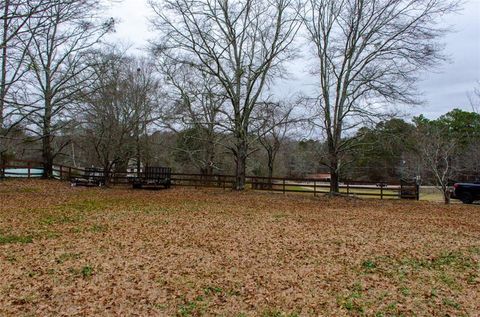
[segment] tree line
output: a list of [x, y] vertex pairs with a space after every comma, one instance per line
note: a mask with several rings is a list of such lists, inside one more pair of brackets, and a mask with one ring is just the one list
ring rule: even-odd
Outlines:
[[[438, 22], [443, 16], [459, 9], [458, 1], [438, 0], [242, 0], [165, 0], [148, 2], [152, 13], [151, 26], [157, 36], [150, 41], [146, 56], [131, 55], [117, 43], [108, 40], [108, 34], [115, 31], [115, 20], [105, 15], [107, 2], [88, 0], [7, 0], [0, 4], [2, 29], [1, 33], [0, 150], [2, 157], [41, 155], [45, 177], [51, 177], [53, 161], [69, 162], [75, 165], [99, 165], [108, 173], [125, 169], [134, 164], [137, 171], [147, 164], [166, 164], [207, 174], [232, 172], [235, 176], [235, 189], [244, 190], [247, 171], [272, 177], [275, 173], [304, 175], [324, 171], [330, 175], [331, 193], [339, 192], [339, 182], [376, 155], [380, 161], [395, 160], [382, 148], [370, 155], [371, 144], [383, 141], [372, 137], [380, 130], [395, 123], [394, 105], [415, 105], [422, 102], [415, 85], [421, 74], [445, 60], [440, 42], [447, 30], [440, 27]], [[310, 75], [318, 80], [315, 91], [280, 98], [276, 86], [278, 79], [288, 77], [288, 65], [302, 59], [310, 62]], [[437, 122], [420, 117], [399, 132], [413, 130], [425, 137]], [[439, 127], [439, 139], [450, 133]], [[429, 157], [424, 153], [421, 164]]]

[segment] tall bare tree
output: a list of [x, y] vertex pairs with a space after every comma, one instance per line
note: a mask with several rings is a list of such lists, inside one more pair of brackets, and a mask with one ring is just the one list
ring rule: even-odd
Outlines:
[[126, 75], [125, 81], [126, 99], [124, 103], [128, 105], [132, 111], [133, 116], [133, 120], [132, 124], [134, 128], [133, 133], [135, 141], [135, 159], [137, 172], [140, 172], [142, 162], [148, 163], [149, 153], [148, 138], [149, 132], [148, 130], [152, 123], [157, 120], [162, 107], [159, 103], [161, 102], [160, 93], [160, 82], [154, 71], [154, 65], [150, 60], [139, 58], [129, 58], [124, 66]]
[[[51, 5], [51, 1], [27, 0], [5, 0], [0, 3], [0, 20], [1, 24], [0, 35], [0, 157], [6, 149], [3, 142], [9, 131], [22, 121], [23, 116], [19, 116], [18, 109], [22, 105], [18, 103], [17, 94], [22, 79], [27, 69], [25, 62], [25, 46], [20, 44], [30, 42], [34, 33], [42, 24], [46, 10]], [[29, 26], [34, 24], [38, 27], [35, 29], [30, 28]], [[8, 128], [6, 121], [9, 121]]]
[[423, 165], [422, 169], [431, 175], [435, 185], [442, 193], [446, 205], [450, 202], [449, 184], [455, 177], [459, 173], [458, 169], [459, 165], [457, 161], [458, 147], [459, 147], [458, 140], [448, 133], [444, 127], [430, 123], [417, 126], [417, 143], [418, 141], [417, 155], [419, 155], [419, 162]]
[[219, 133], [218, 124], [225, 99], [221, 85], [210, 75], [190, 65], [177, 63], [173, 60], [164, 60], [157, 68], [165, 78], [168, 92], [168, 99], [172, 106], [166, 112], [161, 124], [178, 133], [181, 138], [178, 143], [182, 145], [175, 149], [184, 157], [188, 157], [189, 161], [199, 169], [202, 174], [211, 175], [220, 168], [217, 163], [217, 148], [223, 136]]
[[257, 131], [259, 142], [267, 154], [267, 158], [268, 176], [270, 180], [273, 176], [275, 161], [281, 145], [287, 135], [287, 133], [292, 124], [299, 121], [293, 119], [292, 113], [294, 105], [290, 103], [285, 103], [263, 102], [257, 109], [259, 121]]
[[101, 165], [106, 173], [107, 179], [114, 167], [122, 166], [126, 167], [130, 159], [136, 159], [137, 171], [140, 172], [141, 162], [148, 162], [148, 144], [145, 144], [148, 139], [149, 127], [157, 117], [155, 110], [159, 108], [158, 103], [161, 101], [158, 94], [159, 88], [159, 81], [152, 72], [153, 68], [148, 61], [129, 57], [116, 51], [98, 52], [93, 67], [97, 79], [91, 87], [86, 87], [81, 110], [80, 118], [84, 139], [85, 147], [93, 149], [95, 161]]
[[354, 130], [366, 120], [370, 120], [386, 110], [386, 106], [396, 103], [415, 104], [419, 102], [415, 88], [415, 84], [422, 70], [428, 69], [444, 59], [441, 53], [442, 46], [437, 43], [446, 30], [439, 27], [437, 23], [440, 18], [458, 8], [457, 1], [436, 0], [309, 0], [302, 13], [303, 19], [308, 35], [308, 40], [312, 43], [318, 64], [319, 96], [316, 100], [323, 129], [328, 147], [328, 157], [324, 163], [329, 167], [331, 175], [330, 192], [339, 193], [339, 176], [341, 171], [343, 155], [350, 145], [347, 133]]
[[236, 173], [235, 189], [242, 190], [245, 186], [246, 161], [248, 156], [251, 119], [251, 115], [270, 78], [280, 71], [282, 62], [292, 57], [291, 45], [300, 25], [297, 11], [292, 0], [244, 0], [236, 1], [214, 0], [177, 0], [155, 1], [149, 1], [157, 16], [152, 25], [162, 34], [155, 50], [173, 58], [180, 56], [177, 62], [191, 65], [214, 77], [223, 88], [226, 101], [222, 110], [226, 120], [221, 126], [235, 137], [234, 145], [230, 147], [236, 163]]
[[85, 87], [91, 85], [95, 75], [89, 66], [89, 53], [100, 41], [103, 36], [113, 28], [113, 19], [106, 20], [100, 15], [101, 9], [101, 2], [92, 0], [67, 0], [56, 2], [46, 10], [46, 20], [38, 31], [35, 21], [27, 21], [31, 32], [36, 31], [31, 42], [25, 43], [26, 53], [29, 65], [29, 79], [28, 84], [25, 88], [26, 102], [29, 106], [25, 111], [29, 112], [28, 121], [32, 127], [31, 131], [37, 135], [42, 141], [42, 153], [45, 177], [51, 177], [54, 158], [67, 143], [63, 142], [57, 149], [52, 148], [55, 133], [64, 127], [66, 123], [71, 122], [67, 116], [67, 109], [72, 109]]

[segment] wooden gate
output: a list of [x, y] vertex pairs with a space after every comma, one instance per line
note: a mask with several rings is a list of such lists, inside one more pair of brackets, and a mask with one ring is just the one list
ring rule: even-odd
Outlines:
[[412, 180], [408, 180], [402, 179], [401, 181], [400, 198], [402, 199], [419, 200], [420, 196], [420, 188], [419, 183], [416, 179]]

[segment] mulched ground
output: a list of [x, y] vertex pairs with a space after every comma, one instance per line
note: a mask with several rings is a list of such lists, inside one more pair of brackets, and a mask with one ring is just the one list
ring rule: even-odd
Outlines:
[[480, 206], [446, 205], [436, 203], [347, 199], [247, 192], [241, 193], [217, 190], [174, 189], [165, 191], [135, 191], [128, 189], [70, 188], [68, 184], [54, 181], [0, 181], [0, 316], [198, 316], [205, 315], [240, 316], [480, 316]]

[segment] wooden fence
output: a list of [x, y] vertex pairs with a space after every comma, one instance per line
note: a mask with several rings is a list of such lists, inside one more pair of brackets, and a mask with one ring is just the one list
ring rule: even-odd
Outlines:
[[[374, 197], [382, 199], [419, 199], [419, 186], [413, 182], [401, 182], [395, 183], [355, 181], [348, 180], [340, 183], [340, 193], [350, 196], [359, 196]], [[273, 178], [253, 176], [246, 176], [246, 187], [255, 190], [260, 190], [287, 193], [296, 193], [311, 194], [315, 196], [323, 194], [329, 193], [330, 186], [328, 182], [316, 179], [302, 178]], [[171, 173], [171, 186], [206, 187], [229, 189], [233, 188], [235, 181], [235, 175], [211, 175], [180, 173]], [[32, 161], [26, 161], [17, 160], [10, 161], [6, 164], [0, 165], [0, 177], [27, 178], [41, 177], [43, 173], [43, 169], [41, 163]], [[80, 177], [85, 174], [85, 169], [61, 165], [54, 165], [53, 170], [54, 178], [62, 180], [69, 180], [75, 177]], [[108, 175], [108, 184], [113, 185], [130, 185], [135, 178], [142, 175], [142, 173], [115, 172]]]
[[[413, 182], [401, 182], [395, 183], [355, 181], [344, 181], [340, 183], [340, 193], [350, 196], [367, 196], [376, 197], [382, 199], [393, 199], [398, 198], [419, 200], [419, 186]], [[329, 193], [330, 189], [330, 183], [316, 179], [302, 178], [273, 178], [253, 176], [246, 176], [246, 187], [255, 190], [262, 190], [286, 193], [297, 193], [312, 194], [315, 196]], [[211, 187], [222, 188], [233, 188], [235, 176], [231, 175], [211, 175], [209, 176], [197, 174], [172, 173], [172, 185], [177, 186]]]

